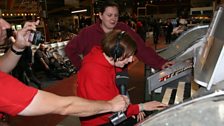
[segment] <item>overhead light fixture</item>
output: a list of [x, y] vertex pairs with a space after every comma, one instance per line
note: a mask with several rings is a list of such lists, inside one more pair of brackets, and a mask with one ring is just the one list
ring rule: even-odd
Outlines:
[[88, 9], [85, 9], [81, 10], [71, 11], [71, 13], [75, 13], [86, 12], [87, 10]]

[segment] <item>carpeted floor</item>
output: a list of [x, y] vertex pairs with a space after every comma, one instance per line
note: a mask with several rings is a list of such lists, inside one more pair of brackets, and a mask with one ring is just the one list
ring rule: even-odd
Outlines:
[[[53, 115], [44, 115], [42, 116], [24, 117], [21, 116], [13, 117], [10, 118], [10, 125], [13, 126], [55, 126], [65, 118], [67, 116]], [[43, 90], [45, 90], [59, 95], [66, 96], [75, 95], [75, 89], [74, 85], [75, 81], [75, 75], [73, 75], [68, 78], [64, 78], [66, 79], [56, 81], [52, 81], [53, 84], [52, 84]], [[48, 83], [50, 83], [49, 81]]]

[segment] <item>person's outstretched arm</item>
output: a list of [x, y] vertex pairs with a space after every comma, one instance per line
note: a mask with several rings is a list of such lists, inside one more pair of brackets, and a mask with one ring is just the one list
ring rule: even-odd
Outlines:
[[118, 23], [117, 27], [121, 29], [126, 31], [135, 41], [137, 45], [137, 50], [136, 54], [137, 58], [146, 64], [153, 68], [160, 69], [162, 69], [163, 65], [167, 62], [167, 60], [158, 55], [155, 50], [154, 51], [151, 47], [147, 47], [145, 44], [144, 40], [135, 32], [127, 25], [123, 23]]
[[109, 101], [97, 101], [89, 100], [74, 96], [70, 96], [64, 97], [56, 95], [55, 94], [39, 90], [37, 94], [34, 97], [32, 101], [23, 111], [18, 114], [27, 116], [38, 115], [50, 114], [50, 113], [54, 114], [67, 115], [84, 116], [88, 116], [102, 113], [111, 112], [125, 111], [128, 105], [128, 101], [129, 101], [127, 97], [119, 95]]

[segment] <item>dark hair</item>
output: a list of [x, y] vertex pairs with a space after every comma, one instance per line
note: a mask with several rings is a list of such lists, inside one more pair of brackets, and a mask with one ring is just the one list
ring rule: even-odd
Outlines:
[[117, 7], [119, 11], [119, 5], [115, 2], [112, 0], [105, 0], [100, 7], [100, 8], [99, 12], [104, 13], [105, 9], [108, 7]]
[[[137, 47], [136, 48], [136, 44], [134, 40], [126, 33], [124, 33], [120, 39], [119, 37], [119, 49], [120, 47], [122, 51], [123, 49], [122, 55], [121, 53], [121, 57], [117, 57], [121, 60], [122, 60], [131, 56], [134, 55], [135, 52]], [[106, 35], [102, 41], [101, 42], [101, 47], [103, 51], [107, 56], [112, 57], [114, 58], [113, 54], [111, 50], [113, 50], [117, 43], [118, 37], [121, 33], [123, 31], [119, 30], [114, 30], [110, 32], [106, 34]], [[114, 60], [116, 60], [115, 58]]]

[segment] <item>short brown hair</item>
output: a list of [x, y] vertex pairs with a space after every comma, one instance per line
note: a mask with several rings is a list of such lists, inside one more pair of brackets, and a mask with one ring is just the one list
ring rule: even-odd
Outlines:
[[121, 56], [120, 57], [116, 57], [114, 60], [118, 59], [117, 58], [121, 59], [121, 60], [129, 57], [135, 53], [136, 49], [136, 44], [134, 40], [125, 32], [122, 36], [120, 36], [122, 31], [120, 30], [114, 30], [110, 32], [109, 32], [104, 38], [101, 42], [101, 46], [103, 51], [107, 56], [115, 58], [114, 57], [114, 52], [113, 54], [115, 47], [115, 45], [116, 47], [118, 43], [119, 44], [119, 48], [121, 48], [122, 52]]
[[104, 13], [104, 11], [105, 11], [107, 7], [117, 7], [119, 11], [119, 5], [117, 3], [112, 0], [105, 0], [100, 7], [100, 8], [99, 12]]

